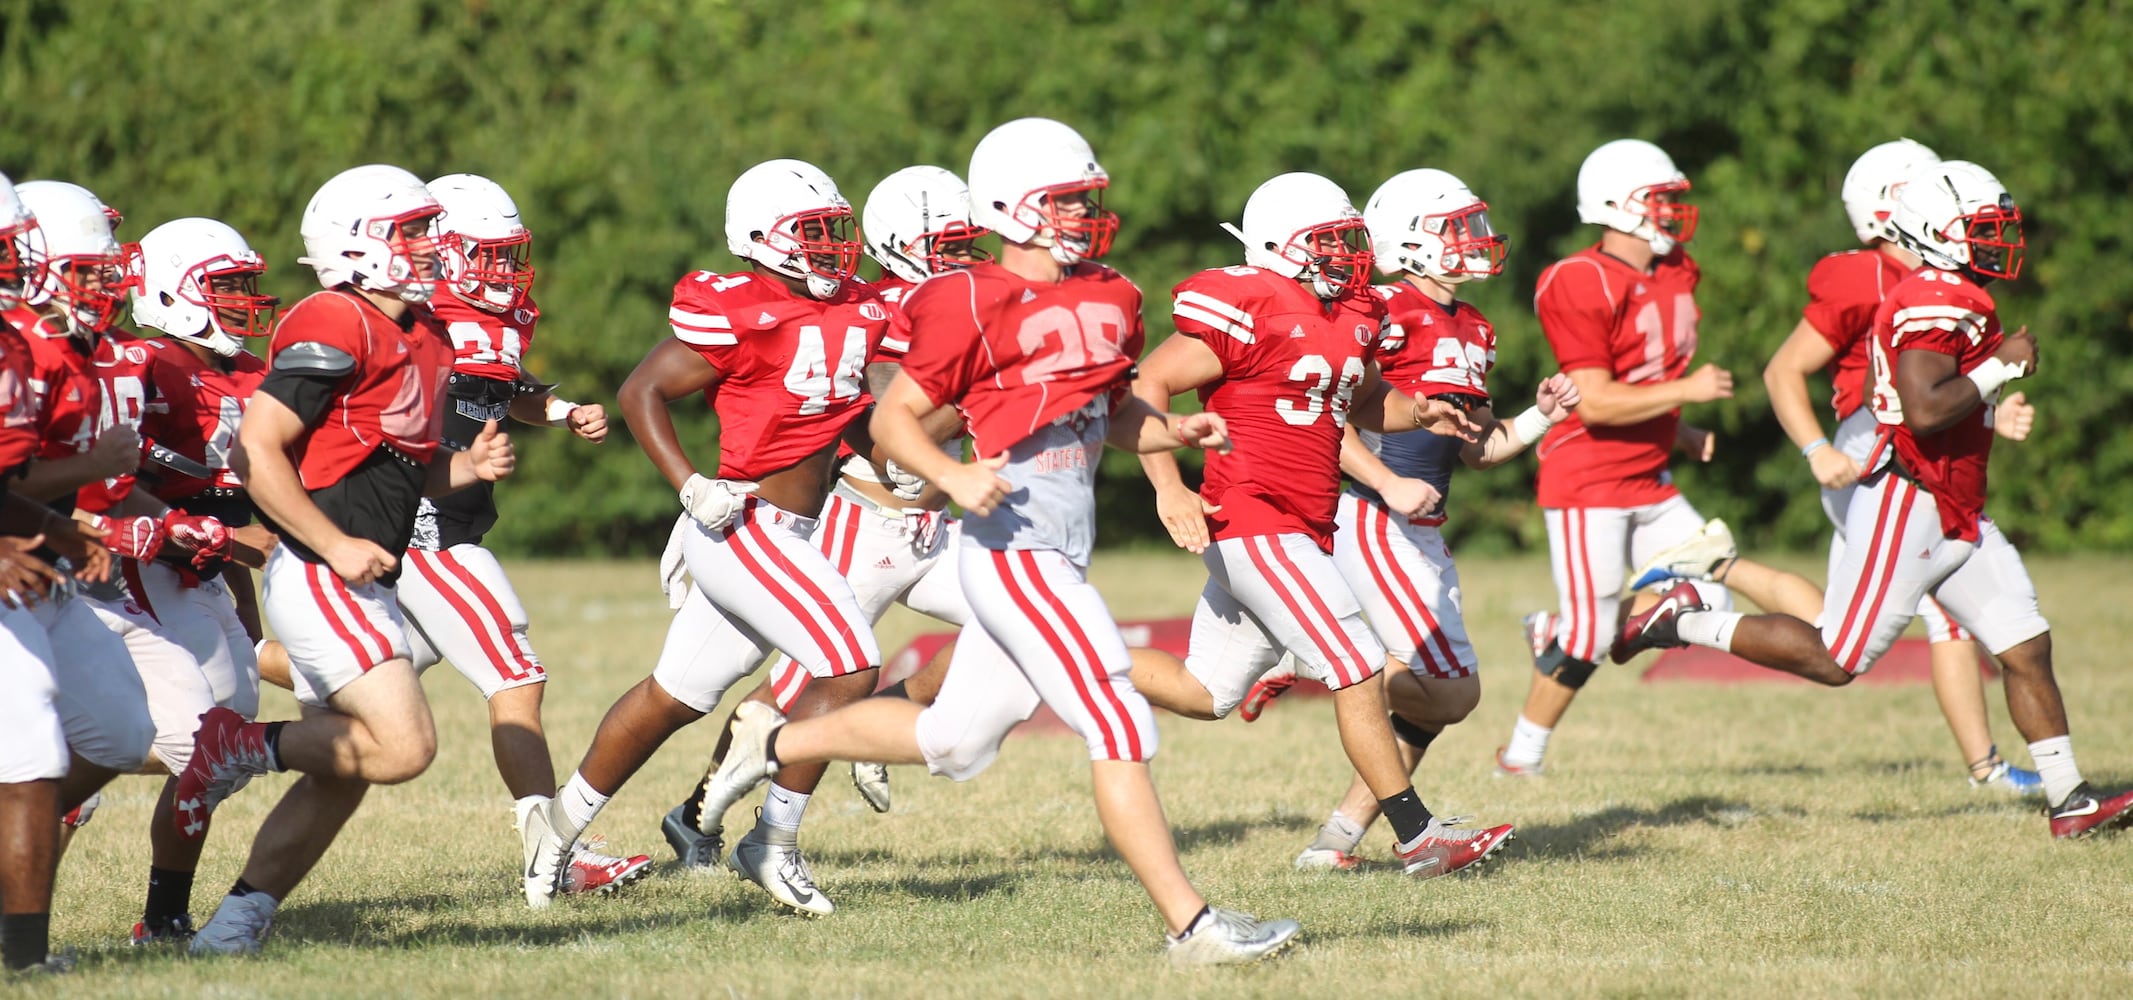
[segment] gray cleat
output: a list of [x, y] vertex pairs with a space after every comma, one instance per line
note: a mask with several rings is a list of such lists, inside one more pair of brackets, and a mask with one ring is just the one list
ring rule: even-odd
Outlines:
[[884, 764], [868, 762], [853, 762], [850, 767], [853, 784], [870, 808], [879, 813], [888, 813], [891, 808], [891, 797], [888, 766]]
[[736, 875], [760, 886], [779, 903], [805, 916], [825, 916], [835, 911], [834, 906], [814, 883], [811, 871], [797, 844], [797, 833], [768, 828], [760, 823], [737, 843], [726, 864]]
[[1253, 915], [1211, 907], [1184, 937], [1169, 938], [1168, 954], [1171, 965], [1179, 968], [1256, 962], [1272, 956], [1292, 944], [1300, 932], [1300, 923], [1287, 919], [1260, 921]]

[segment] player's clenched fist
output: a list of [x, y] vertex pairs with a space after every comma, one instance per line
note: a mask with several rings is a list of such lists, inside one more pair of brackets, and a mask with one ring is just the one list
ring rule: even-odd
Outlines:
[[1177, 420], [1176, 433], [1184, 446], [1226, 454], [1231, 450], [1226, 421], [1217, 413], [1201, 412], [1183, 416]]
[[352, 585], [364, 585], [374, 582], [391, 571], [398, 564], [395, 556], [369, 540], [346, 535], [342, 535], [319, 553], [339, 578]]
[[1441, 492], [1425, 480], [1408, 477], [1394, 477], [1386, 482], [1377, 492], [1387, 508], [1404, 517], [1414, 517], [1435, 509], [1442, 500]]
[[1713, 364], [1706, 363], [1681, 380], [1685, 394], [1685, 402], [1698, 403], [1729, 399], [1733, 397], [1733, 378], [1730, 373]]
[[478, 479], [493, 482], [506, 477], [515, 469], [515, 451], [509, 436], [498, 429], [498, 422], [491, 420], [467, 450], [466, 457], [470, 469]]
[[2039, 361], [2036, 340], [2025, 326], [2012, 334], [2006, 335], [2000, 347], [1993, 355], [1993, 359], [2004, 363], [2016, 369], [2016, 373], [2010, 377], [2022, 377], [2035, 374]]
[[1995, 409], [1993, 427], [1999, 436], [2015, 441], [2026, 440], [2033, 428], [2035, 417], [2035, 407], [2027, 402], [2025, 393], [2015, 392], [2005, 397]]
[[1551, 424], [1564, 421], [1579, 404], [1581, 397], [1575, 382], [1567, 374], [1557, 373], [1542, 380], [1536, 391], [1536, 405]]
[[952, 470], [943, 471], [936, 483], [956, 504], [972, 514], [982, 516], [991, 514], [1015, 487], [997, 473], [1008, 463], [1008, 455], [1002, 454], [956, 465]]
[[580, 404], [569, 411], [566, 417], [566, 424], [572, 432], [581, 438], [596, 444], [602, 442], [607, 435], [608, 423], [604, 408], [598, 404]]
[[1822, 487], [1834, 490], [1843, 489], [1857, 482], [1862, 471], [1853, 459], [1836, 448], [1825, 444], [1815, 449], [1807, 458], [1812, 474]]

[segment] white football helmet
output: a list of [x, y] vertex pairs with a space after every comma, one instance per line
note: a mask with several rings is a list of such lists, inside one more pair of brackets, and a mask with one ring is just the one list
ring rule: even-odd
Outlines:
[[409, 303], [427, 303], [443, 275], [435, 221], [443, 209], [416, 175], [391, 165], [373, 164], [348, 169], [327, 181], [308, 203], [299, 226], [307, 254], [298, 261], [316, 270], [321, 286], [329, 289], [350, 283], [369, 291], [392, 294]]
[[1244, 208], [1242, 229], [1225, 222], [1221, 226], [1246, 245], [1245, 263], [1309, 284], [1321, 299], [1337, 299], [1368, 284], [1372, 259], [1365, 219], [1337, 184], [1321, 175], [1296, 171], [1273, 177], [1256, 188]]
[[773, 159], [751, 167], [732, 182], [727, 201], [725, 226], [730, 252], [787, 277], [805, 280], [810, 295], [820, 300], [832, 297], [856, 274], [861, 251], [853, 210], [828, 174], [808, 162], [792, 159]]
[[33, 306], [57, 303], [68, 321], [67, 330], [56, 335], [106, 329], [115, 318], [132, 280], [127, 251], [112, 235], [110, 209], [79, 185], [56, 181], [31, 181], [15, 186], [15, 195], [37, 222], [14, 237], [18, 259], [37, 262], [34, 280], [27, 284], [23, 301]]
[[1655, 254], [1663, 255], [1692, 238], [1698, 218], [1698, 207], [1674, 200], [1692, 186], [1666, 153], [1654, 144], [1637, 139], [1619, 139], [1601, 145], [1582, 162], [1577, 181], [1577, 206], [1581, 222], [1612, 228], [1647, 240]]
[[1098, 163], [1088, 142], [1068, 125], [1047, 118], [1022, 118], [1000, 125], [983, 137], [973, 151], [969, 172], [973, 221], [1009, 242], [1048, 248], [1055, 260], [1068, 266], [1107, 254], [1119, 227], [1118, 216], [1103, 209], [1103, 194], [1108, 186], [1108, 175]]
[[1940, 157], [1931, 149], [1906, 137], [1876, 145], [1859, 156], [1848, 170], [1841, 188], [1841, 198], [1848, 216], [1861, 243], [1871, 243], [1877, 239], [1897, 241], [1891, 218], [1904, 182], [1918, 169], [1940, 162]]
[[502, 313], [521, 305], [536, 276], [530, 257], [531, 234], [523, 224], [515, 202], [502, 187], [484, 176], [462, 173], [438, 177], [425, 185], [443, 210], [437, 225], [443, 241], [444, 272], [447, 286], [465, 302], [493, 313]]
[[2019, 208], [1999, 180], [1983, 167], [1967, 161], [1951, 160], [1925, 165], [1903, 182], [1891, 220], [1899, 245], [1919, 255], [1924, 264], [1943, 270], [1960, 270], [1984, 277], [2015, 279], [2020, 273], [2025, 245]]
[[185, 218], [164, 223], [142, 236], [135, 259], [139, 284], [133, 291], [133, 315], [136, 322], [172, 337], [204, 346], [221, 357], [233, 357], [243, 348], [242, 338], [268, 335], [277, 298], [257, 293], [257, 280], [266, 270], [265, 262], [237, 231], [222, 222], [204, 218]]
[[1385, 181], [1370, 198], [1364, 210], [1378, 270], [1387, 276], [1405, 273], [1425, 275], [1450, 285], [1500, 274], [1508, 240], [1492, 231], [1487, 206], [1458, 177], [1441, 170], [1425, 168], [1405, 171]]
[[21, 302], [31, 286], [39, 281], [41, 268], [39, 256], [29, 252], [27, 235], [36, 228], [35, 216], [17, 196], [12, 182], [4, 173], [0, 173], [0, 309], [12, 308]]
[[934, 274], [992, 259], [971, 243], [988, 232], [972, 223], [970, 188], [951, 171], [933, 165], [906, 167], [881, 180], [866, 198], [861, 222], [868, 254], [888, 272], [914, 283]]

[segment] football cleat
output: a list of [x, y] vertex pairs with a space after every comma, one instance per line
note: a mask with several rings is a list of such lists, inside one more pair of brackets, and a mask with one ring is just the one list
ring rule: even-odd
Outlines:
[[1273, 956], [1294, 942], [1301, 929], [1297, 921], [1285, 919], [1261, 921], [1253, 915], [1209, 906], [1204, 913], [1183, 936], [1167, 936], [1169, 961], [1175, 968], [1251, 963]]
[[722, 830], [714, 830], [709, 833], [701, 832], [685, 818], [686, 805], [678, 805], [665, 816], [661, 825], [662, 833], [684, 867], [692, 870], [709, 871], [717, 865], [723, 853]]
[[761, 887], [779, 903], [804, 916], [825, 916], [834, 912], [834, 906], [815, 884], [809, 867], [797, 844], [797, 831], [784, 831], [767, 828], [760, 823], [737, 843], [726, 864], [736, 875]]
[[1314, 844], [1299, 854], [1294, 862], [1294, 867], [1300, 871], [1353, 871], [1359, 867], [1360, 861], [1354, 854], [1331, 847], [1321, 847]]
[[2058, 806], [2047, 809], [2052, 837], [2061, 839], [2084, 837], [2100, 830], [2118, 828], [2133, 819], [2128, 810], [2133, 810], [2133, 791], [2125, 791], [2105, 796], [2084, 781]]
[[1648, 649], [1680, 647], [1686, 645], [1678, 636], [1678, 616], [1683, 613], [1709, 610], [1693, 583], [1683, 580], [1667, 591], [1656, 604], [1642, 613], [1627, 619], [1610, 651], [1610, 659], [1617, 664], [1625, 663], [1638, 653]]
[[1411, 844], [1396, 846], [1396, 853], [1405, 873], [1420, 878], [1431, 878], [1449, 874], [1482, 864], [1515, 837], [1514, 827], [1508, 824], [1482, 829], [1468, 829], [1457, 827], [1463, 817], [1433, 817], [1423, 833]]
[[87, 825], [101, 804], [101, 791], [92, 794], [79, 805], [62, 816], [61, 823], [71, 830], [77, 830]]
[[136, 923], [132, 929], [129, 940], [130, 947], [185, 943], [196, 935], [190, 914], [182, 914], [175, 917], [164, 918], [151, 923], [145, 919]]
[[71, 954], [48, 955], [43, 961], [7, 971], [9, 978], [27, 978], [50, 975], [62, 975], [72, 972], [75, 967], [75, 960]]
[[1670, 580], [1680, 579], [1710, 581], [1720, 565], [1738, 556], [1737, 547], [1728, 527], [1722, 520], [1712, 519], [1695, 535], [1654, 555], [1633, 577], [1629, 587], [1633, 591], [1642, 590]]
[[599, 853], [607, 847], [603, 838], [589, 837], [580, 841], [563, 870], [561, 882], [557, 889], [558, 894], [610, 894], [627, 885], [649, 876], [651, 863], [650, 856], [637, 855], [626, 858], [614, 857]]
[[269, 772], [264, 725], [247, 722], [241, 714], [218, 706], [201, 715], [192, 755], [185, 769], [179, 774], [174, 797], [174, 821], [181, 838], [198, 839], [205, 834], [210, 816], [220, 803], [242, 788], [251, 778]]
[[888, 813], [891, 808], [891, 797], [889, 773], [887, 765], [873, 762], [854, 762], [849, 766], [853, 784], [869, 807], [877, 813]]
[[768, 755], [768, 742], [772, 733], [787, 720], [772, 706], [760, 702], [743, 701], [734, 711], [731, 723], [732, 738], [729, 749], [716, 771], [702, 784], [700, 795], [698, 824], [722, 824], [725, 812], [736, 802], [759, 784], [774, 774], [777, 768]]
[[1298, 677], [1292, 672], [1278, 675], [1271, 674], [1264, 676], [1253, 684], [1238, 708], [1238, 714], [1247, 723], [1255, 721], [1273, 701], [1294, 687]]
[[2017, 796], [2040, 794], [2043, 790], [2042, 779], [2036, 771], [2015, 767], [2002, 759], [1995, 763], [1989, 774], [1983, 778], [1972, 777], [1967, 780], [1973, 789], [1991, 789]]
[[551, 800], [544, 798], [530, 803], [517, 815], [517, 827], [522, 839], [523, 889], [527, 905], [535, 910], [547, 907], [557, 893], [564, 878], [564, 866], [567, 848], [554, 828], [551, 811], [553, 807]]
[[1544, 772], [1544, 763], [1536, 761], [1530, 764], [1522, 764], [1509, 761], [1505, 756], [1506, 746], [1500, 746], [1496, 751], [1494, 775], [1498, 777], [1529, 778], [1541, 777]]
[[270, 931], [277, 905], [269, 896], [256, 892], [241, 896], [227, 896], [207, 923], [199, 929], [192, 939], [188, 950], [194, 955], [241, 955], [258, 953]]

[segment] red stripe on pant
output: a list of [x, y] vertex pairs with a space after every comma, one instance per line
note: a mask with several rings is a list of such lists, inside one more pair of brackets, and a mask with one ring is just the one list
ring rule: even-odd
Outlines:
[[[1360, 683], [1374, 673], [1372, 665], [1366, 664], [1340, 624], [1287, 555], [1277, 536], [1262, 536], [1245, 538], [1245, 546], [1259, 572], [1274, 588], [1291, 614], [1299, 623], [1327, 661], [1338, 684], [1328, 686], [1337, 689]], [[1274, 572], [1274, 563], [1287, 571], [1295, 583], [1290, 585]], [[1305, 602], [1321, 617], [1316, 623], [1305, 613]], [[1331, 634], [1339, 637], [1339, 650], [1326, 637], [1329, 622]], [[1304, 600], [1300, 602], [1294, 590], [1302, 591]], [[1343, 662], [1354, 665], [1354, 669], [1344, 669]]]
[[[743, 565], [808, 633], [822, 655], [831, 662], [831, 676], [842, 676], [870, 666], [849, 622], [844, 621], [827, 595], [777, 549], [776, 543], [752, 517], [753, 499], [726, 536], [725, 543]], [[834, 637], [809, 610], [809, 602], [831, 621], [838, 634]], [[751, 542], [763, 550], [760, 554], [750, 551]], [[781, 582], [772, 569], [785, 574], [786, 580]]]
[[1858, 617], [1865, 605], [1877, 575], [1875, 568], [1884, 550], [1884, 532], [1901, 480], [1892, 478], [1877, 511], [1868, 546], [1867, 555], [1863, 562], [1864, 574], [1854, 591], [1830, 652], [1841, 664], [1846, 657], [1846, 650], [1852, 644]]
[[140, 571], [140, 563], [136, 560], [121, 557], [119, 561], [121, 566], [121, 571], [128, 589], [134, 599], [146, 614], [160, 623], [160, 619], [151, 602]]
[[[361, 671], [366, 672], [379, 662], [355, 633], [343, 620], [343, 615], [333, 602], [324, 578], [331, 578], [333, 587], [339, 590], [341, 581], [330, 570], [316, 564], [304, 563], [303, 567], [307, 583], [317, 606], [329, 625], [351, 650]], [[389, 643], [382, 647], [389, 652]]]
[[512, 679], [521, 679], [539, 672], [541, 668], [528, 657], [520, 647], [510, 618], [490, 589], [461, 561], [447, 550], [440, 550], [434, 554], [438, 562], [453, 576], [460, 580], [486, 610], [496, 634], [505, 647], [516, 674]]
[[[1119, 737], [1097, 702], [1082, 671], [1078, 667], [1075, 655], [1041, 612], [1033, 599], [1016, 580], [1014, 570], [1018, 557], [1029, 557], [1029, 553], [992, 550], [995, 573], [1010, 598], [1051, 650], [1073, 686], [1086, 712], [1097, 727], [1108, 759], [1121, 759]], [[1121, 715], [1121, 721], [1133, 750], [1132, 759], [1139, 759], [1137, 734], [1132, 731], [1131, 720]], [[1033, 581], [1042, 579], [1031, 557], [1020, 563], [1030, 570]]]
[[1571, 547], [1576, 559], [1573, 592], [1582, 596], [1573, 603], [1573, 623], [1574, 657], [1586, 661], [1595, 661], [1598, 655], [1598, 625], [1597, 599], [1590, 567], [1585, 509], [1579, 508], [1565, 513], [1566, 538], [1572, 514], [1575, 513], [1575, 535]]
[[1860, 661], [1871, 642], [1872, 631], [1893, 580], [1899, 560], [1903, 557], [1904, 535], [1911, 509], [1911, 499], [1916, 490], [1903, 480], [1897, 479], [1892, 491], [1899, 487], [1904, 490], [1905, 495], [1899, 500], [1897, 522], [1890, 536], [1886, 562], [1874, 599], [1861, 625], [1862, 631], [1855, 649], [1842, 664], [1847, 673], [1858, 673], [1863, 666]]
[[1418, 623], [1408, 615], [1390, 578], [1394, 573], [1388, 537], [1384, 529], [1390, 520], [1374, 505], [1359, 497], [1354, 499], [1357, 509], [1358, 545], [1378, 591], [1385, 596], [1427, 670], [1435, 673], [1438, 669]]
[[[1440, 623], [1434, 616], [1406, 573], [1397, 571], [1394, 575], [1404, 593], [1422, 618], [1428, 643], [1436, 648], [1436, 661], [1442, 665], [1438, 672], [1444, 676], [1454, 676], [1460, 673], [1463, 666], [1450, 646]], [[1380, 508], [1378, 515], [1377, 535], [1387, 560], [1391, 562], [1393, 550], [1389, 538], [1390, 516]], [[1421, 639], [1416, 639], [1417, 650], [1425, 649], [1425, 645]]]

